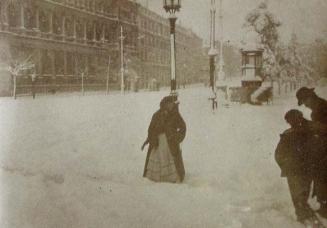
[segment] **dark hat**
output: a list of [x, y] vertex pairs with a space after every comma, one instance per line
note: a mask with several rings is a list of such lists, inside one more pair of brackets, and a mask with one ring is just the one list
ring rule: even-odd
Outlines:
[[165, 105], [169, 103], [173, 103], [178, 104], [178, 102], [175, 96], [166, 96], [161, 100], [160, 105], [161, 108]]
[[300, 88], [296, 93], [296, 96], [298, 100], [298, 105], [302, 105], [304, 100], [315, 95], [314, 88], [311, 88], [304, 87]]
[[301, 111], [294, 109], [289, 110], [287, 113], [286, 113], [284, 117], [287, 122], [290, 123], [303, 118], [303, 115]]

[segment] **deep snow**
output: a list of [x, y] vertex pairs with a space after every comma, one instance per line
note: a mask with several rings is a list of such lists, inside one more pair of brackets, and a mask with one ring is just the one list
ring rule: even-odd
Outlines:
[[[123, 96], [118, 94], [110, 95], [94, 94], [85, 96], [71, 95], [41, 96], [34, 100], [29, 97], [16, 99], [0, 98], [0, 217], [0, 228], [64, 228], [68, 227], [85, 228], [119, 227], [123, 228], [138, 227], [143, 228], [163, 227], [250, 228], [257, 227], [262, 228], [303, 227], [296, 222], [285, 179], [280, 178], [280, 171], [274, 160], [274, 152], [280, 133], [288, 127], [283, 119], [284, 113], [291, 108], [298, 108], [293, 94], [275, 99], [273, 105], [256, 106], [232, 104], [228, 108], [220, 106], [216, 113], [211, 112], [207, 88], [199, 87], [180, 90], [180, 110], [187, 124], [187, 136], [182, 146], [187, 175], [184, 184], [153, 183], [142, 177], [146, 152], [139, 150], [147, 134], [147, 128], [152, 115], [157, 110], [160, 99], [169, 91], [132, 93]], [[318, 89], [320, 94], [327, 98], [327, 89]], [[308, 118], [310, 111], [302, 108]]]

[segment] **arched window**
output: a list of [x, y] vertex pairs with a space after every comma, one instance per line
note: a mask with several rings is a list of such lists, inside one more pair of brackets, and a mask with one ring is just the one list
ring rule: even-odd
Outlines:
[[88, 71], [89, 75], [95, 75], [96, 73], [96, 58], [93, 56], [89, 56], [87, 57], [88, 59]]
[[96, 40], [98, 41], [102, 39], [103, 24], [96, 22], [95, 22], [93, 26], [96, 26]]
[[20, 18], [19, 17], [20, 13], [19, 8], [19, 4], [17, 3], [10, 3], [8, 7], [8, 22], [10, 27], [18, 27], [19, 25]]
[[39, 18], [40, 28], [39, 28], [41, 32], [49, 32], [49, 20], [47, 12], [44, 12], [46, 11], [40, 9], [39, 14]]
[[87, 22], [87, 38], [88, 40], [92, 40], [93, 38], [93, 23], [89, 22]]
[[35, 10], [34, 10], [31, 8], [35, 6], [33, 6], [31, 7], [25, 8], [25, 27], [28, 29], [32, 29], [36, 27], [36, 23]]
[[84, 22], [81, 20], [80, 19], [76, 19], [76, 34], [77, 38], [84, 38]]
[[62, 16], [57, 13], [54, 13], [53, 16], [53, 32], [56, 34], [61, 34], [62, 32]]
[[73, 75], [74, 73], [74, 59], [72, 53], [68, 53], [66, 54], [67, 68], [67, 74], [69, 75]]
[[4, 13], [6, 9], [3, 2], [1, 0], [0, 2], [0, 24], [3, 24], [4, 20], [5, 22]]
[[73, 35], [74, 31], [73, 22], [74, 20], [73, 16], [69, 15], [66, 15], [65, 24], [65, 30], [66, 36], [72, 37], [74, 34]]
[[55, 67], [56, 75], [63, 75], [64, 73], [64, 53], [61, 51], [56, 51], [55, 54]]
[[42, 70], [42, 74], [52, 74], [52, 57], [50, 51], [46, 50], [43, 50], [41, 56], [42, 54], [42, 66], [43, 64]]

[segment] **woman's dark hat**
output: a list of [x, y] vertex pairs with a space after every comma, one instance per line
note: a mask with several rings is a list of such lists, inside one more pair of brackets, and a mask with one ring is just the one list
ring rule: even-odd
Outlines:
[[160, 103], [160, 107], [162, 107], [167, 104], [170, 103], [178, 104], [179, 103], [176, 98], [175, 96], [167, 96], [163, 98]]
[[299, 106], [302, 105], [304, 100], [315, 95], [314, 88], [311, 88], [303, 87], [301, 88], [297, 91], [296, 96], [298, 100], [298, 104]]

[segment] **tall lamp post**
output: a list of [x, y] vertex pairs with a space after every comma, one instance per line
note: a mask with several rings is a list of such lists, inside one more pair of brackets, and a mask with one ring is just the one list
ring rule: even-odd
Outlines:
[[163, 6], [167, 13], [169, 12], [170, 16], [169, 15], [170, 27], [170, 40], [171, 58], [170, 56], [171, 62], [171, 95], [176, 96], [177, 98], [176, 83], [176, 55], [175, 32], [176, 22], [177, 18], [175, 13], [180, 10], [181, 6], [181, 0], [163, 0]]
[[219, 18], [220, 24], [220, 46], [219, 55], [220, 53], [219, 60], [219, 67], [218, 76], [219, 80], [225, 80], [225, 73], [223, 68], [224, 68], [223, 51], [223, 42], [224, 37], [223, 32], [224, 34], [223, 23], [223, 17], [222, 4], [222, 0], [220, 0]]
[[210, 48], [208, 54], [209, 58], [210, 76], [210, 84], [213, 94], [215, 91], [215, 57], [218, 55], [217, 50], [215, 47], [215, 17], [216, 9], [215, 0], [211, 0], [210, 17]]

